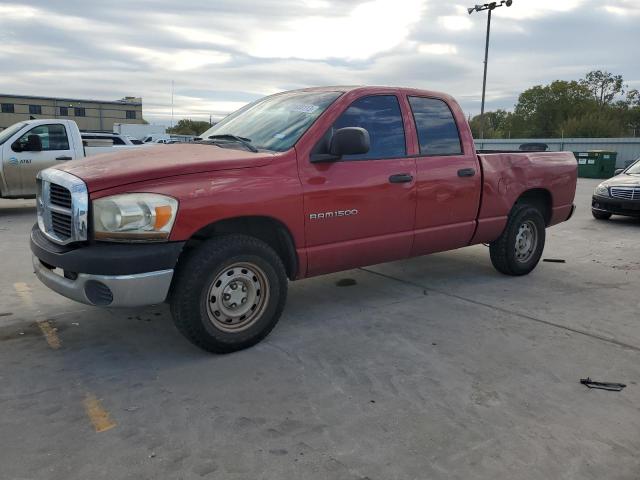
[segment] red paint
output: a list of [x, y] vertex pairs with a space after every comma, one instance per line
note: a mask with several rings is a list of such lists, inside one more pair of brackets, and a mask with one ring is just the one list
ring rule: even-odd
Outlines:
[[[577, 181], [577, 165], [572, 153], [532, 153], [477, 155], [469, 127], [459, 106], [451, 96], [428, 91], [382, 87], [325, 88], [345, 93], [318, 119], [291, 150], [281, 153], [254, 153], [208, 145], [165, 145], [100, 156], [68, 164], [61, 168], [83, 179], [87, 183], [92, 199], [123, 192], [155, 192], [173, 196], [180, 201], [179, 212], [170, 239], [174, 241], [186, 240], [203, 227], [218, 221], [235, 217], [262, 216], [277, 220], [288, 229], [295, 244], [300, 266], [298, 278], [383, 262], [495, 240], [501, 234], [512, 206], [523, 193], [532, 189], [548, 190], [552, 200], [551, 225], [565, 221], [571, 212]], [[322, 163], [311, 163], [308, 156], [318, 140], [352, 102], [363, 96], [378, 94], [397, 95], [401, 107], [406, 135], [407, 157], [380, 160]], [[463, 154], [454, 156], [432, 157], [420, 155], [415, 125], [407, 96], [433, 97], [444, 100], [452, 110], [460, 132]], [[310, 214], [357, 209], [356, 215], [311, 220]], [[410, 173], [415, 179], [410, 183], [390, 184], [389, 176]], [[458, 177], [458, 170], [471, 168], [477, 172], [473, 177]]]

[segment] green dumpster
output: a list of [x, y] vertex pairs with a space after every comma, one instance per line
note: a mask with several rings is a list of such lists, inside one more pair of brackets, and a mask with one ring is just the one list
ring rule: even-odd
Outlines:
[[617, 152], [607, 151], [594, 150], [585, 152], [573, 152], [578, 162], [578, 173], [579, 177], [586, 178], [607, 179], [613, 177], [615, 173], [617, 156]]

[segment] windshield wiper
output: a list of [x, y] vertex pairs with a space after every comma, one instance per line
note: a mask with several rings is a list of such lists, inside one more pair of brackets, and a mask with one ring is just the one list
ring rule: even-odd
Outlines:
[[259, 151], [255, 146], [251, 145], [251, 139], [230, 134], [220, 134], [218, 135], [212, 135], [208, 137], [208, 139], [215, 140], [226, 140], [238, 142], [244, 146], [249, 150], [255, 153]]

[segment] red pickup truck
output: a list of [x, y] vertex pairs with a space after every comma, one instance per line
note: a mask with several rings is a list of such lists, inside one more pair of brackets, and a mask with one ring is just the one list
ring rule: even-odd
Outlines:
[[326, 87], [280, 93], [257, 101], [232, 114], [203, 134], [202, 140], [194, 144], [166, 145], [98, 156], [44, 171], [38, 176], [38, 223], [31, 232], [34, 271], [41, 281], [60, 294], [86, 304], [109, 307], [150, 305], [168, 301], [176, 326], [193, 344], [212, 352], [230, 352], [256, 344], [271, 331], [284, 309], [288, 281], [488, 242], [491, 260], [500, 273], [523, 276], [536, 267], [544, 247], [546, 228], [572, 217], [578, 167], [572, 153], [477, 153], [470, 130], [458, 103], [448, 95], [422, 90], [382, 87]]

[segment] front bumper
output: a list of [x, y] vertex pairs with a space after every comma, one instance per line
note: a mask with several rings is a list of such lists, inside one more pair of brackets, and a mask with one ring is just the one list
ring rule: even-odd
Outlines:
[[592, 198], [592, 209], [596, 211], [605, 212], [617, 215], [636, 217], [640, 217], [640, 200], [624, 200], [616, 198], [596, 196], [595, 194]]
[[130, 307], [151, 305], [161, 303], [167, 298], [177, 260], [182, 250], [184, 242], [155, 244], [113, 244], [101, 243], [79, 246], [61, 246], [49, 241], [36, 226], [32, 231], [30, 244], [33, 255], [33, 269], [39, 280], [54, 291], [68, 298], [85, 304], [108, 307]]
[[165, 301], [170, 287], [174, 271], [168, 270], [131, 275], [111, 276], [79, 273], [72, 278], [67, 278], [46, 267], [37, 257], [33, 256], [33, 264], [34, 272], [40, 281], [52, 290], [68, 298], [84, 304], [108, 307], [132, 307], [158, 304]]

